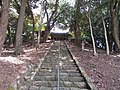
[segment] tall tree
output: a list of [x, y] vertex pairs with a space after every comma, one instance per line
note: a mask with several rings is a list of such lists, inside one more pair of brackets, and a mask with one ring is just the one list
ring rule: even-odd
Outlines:
[[106, 44], [107, 55], [109, 55], [109, 46], [108, 42], [107, 33], [105, 22], [103, 16], [101, 16], [103, 24], [104, 30], [104, 32]]
[[90, 29], [92, 40], [93, 47], [94, 55], [97, 56], [96, 48], [95, 43], [95, 41], [93, 33], [92, 21], [91, 20], [90, 12], [89, 10], [87, 14], [86, 14], [88, 18], [89, 22]]
[[117, 0], [111, 0], [110, 5], [110, 10], [112, 22], [113, 38], [114, 36], [115, 42], [116, 43], [119, 53], [120, 51], [120, 47], [119, 34], [119, 23], [118, 19], [119, 21], [118, 14], [118, 8], [119, 10], [118, 5], [119, 1]]
[[3, 0], [2, 11], [1, 11], [0, 24], [0, 54], [1, 56], [2, 47], [4, 43], [5, 37], [5, 33], [7, 29], [8, 21], [8, 17], [9, 13], [7, 12], [9, 12], [9, 8], [10, 0]]
[[80, 0], [76, 0], [76, 6], [75, 19], [75, 28], [74, 32], [75, 36], [75, 43], [78, 47], [79, 46], [81, 45], [80, 36], [81, 36], [80, 29]]
[[45, 1], [41, 0], [41, 7], [40, 14], [40, 18], [39, 22], [40, 20], [39, 24], [38, 37], [37, 45], [39, 46], [39, 44], [41, 41], [40, 42], [41, 38], [41, 31], [42, 27], [43, 19], [45, 15], [44, 10], [44, 2]]
[[[57, 11], [59, 4], [59, 0], [56, 0], [55, 3], [49, 3], [48, 0], [44, 0], [45, 2], [44, 1], [45, 5], [44, 6], [45, 12], [47, 19], [45, 31], [43, 38], [43, 42], [46, 42], [47, 38], [48, 40], [48, 36], [50, 32], [50, 31], [54, 25], [58, 16], [59, 16], [59, 12], [58, 14]], [[51, 13], [48, 12], [51, 11], [47, 9], [52, 9]]]
[[11, 35], [11, 31], [9, 25], [9, 23], [7, 27], [8, 33], [8, 39], [9, 41], [8, 46], [10, 46], [12, 42]]
[[33, 26], [32, 33], [32, 43], [34, 46], [34, 36], [35, 26], [35, 22], [33, 13], [32, 8], [29, 1], [27, 1], [28, 9], [30, 13], [32, 21]]
[[88, 3], [86, 9], [87, 12], [86, 13], [87, 19], [88, 17], [89, 24], [91, 35], [93, 47], [93, 51], [95, 56], [97, 56], [96, 48], [95, 43], [94, 35], [93, 34], [93, 30], [91, 17], [91, 9], [92, 11], [91, 6], [92, 6], [91, 3], [93, 1], [89, 0], [88, 1]]
[[15, 50], [17, 56], [19, 54], [22, 53], [22, 37], [23, 25], [25, 13], [25, 9], [27, 1], [28, 0], [21, 0], [21, 4], [19, 17], [18, 22], [16, 34], [16, 37]]
[[[100, 20], [101, 24], [104, 24], [100, 26], [103, 27], [104, 30], [105, 46], [106, 46], [106, 52], [108, 56], [110, 52], [110, 50], [109, 50], [109, 43], [108, 43], [108, 33], [107, 33], [108, 31], [107, 31], [107, 26], [109, 25], [107, 24], [108, 23], [106, 19], [106, 23], [105, 20], [106, 18], [110, 16], [105, 16], [108, 11], [108, 8], [106, 7], [106, 5], [102, 6], [103, 5], [103, 2], [101, 0], [97, 2], [97, 4], [96, 4], [97, 7], [96, 8], [97, 10], [94, 10], [97, 11], [97, 17], [100, 17], [102, 19], [102, 22]], [[105, 4], [106, 2], [104, 2]], [[108, 4], [108, 2], [107, 3]], [[102, 6], [102, 7], [101, 6]], [[102, 30], [101, 31], [102, 31]], [[98, 33], [98, 32], [97, 33]]]

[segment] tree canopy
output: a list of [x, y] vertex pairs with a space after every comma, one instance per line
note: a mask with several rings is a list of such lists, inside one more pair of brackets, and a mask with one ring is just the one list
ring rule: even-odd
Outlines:
[[[69, 2], [67, 1], [69, 0], [26, 0], [25, 4], [23, 5], [22, 0], [21, 1], [17, 0], [12, 0], [8, 2], [8, 6], [4, 6], [4, 4], [9, 0], [0, 0], [0, 14], [1, 26], [3, 25], [2, 20], [4, 16], [2, 16], [4, 10], [7, 9], [8, 12], [9, 10], [9, 16], [7, 16], [8, 24], [6, 22], [6, 27], [5, 25], [4, 29], [7, 28], [7, 30], [1, 30], [0, 35], [4, 32], [6, 35], [0, 37], [1, 38], [3, 38], [4, 43], [1, 43], [0, 47], [2, 51], [2, 46], [8, 46], [13, 45], [13, 46], [17, 45], [16, 37], [21, 38], [21, 43], [16, 46], [18, 49], [18, 46], [22, 46], [22, 44], [26, 43], [30, 43], [32, 44], [36, 42], [36, 39], [41, 39], [40, 41], [45, 43], [47, 39], [51, 29], [56, 25], [60, 23], [64, 24], [67, 28], [68, 26], [70, 30], [69, 34], [70, 33], [72, 37], [69, 38], [70, 40], [75, 39], [75, 41], [76, 45], [80, 46], [82, 45], [82, 41], [86, 41], [93, 45], [93, 47], [95, 47], [103, 49], [107, 49], [106, 40], [108, 41], [110, 51], [118, 51], [119, 53], [120, 48], [120, 44], [119, 39], [120, 41], [119, 29], [120, 25], [119, 20], [120, 12], [119, 8], [120, 2], [119, 0], [75, 0], [73, 5], [73, 1]], [[35, 8], [37, 10], [38, 8], [39, 12], [34, 12]], [[17, 34], [18, 31], [21, 31], [21, 36], [20, 33]], [[23, 26], [24, 27], [19, 26], [20, 24], [21, 26], [23, 21]], [[24, 13], [22, 13], [24, 9], [26, 9]], [[21, 11], [22, 6], [25, 8], [23, 9]], [[21, 12], [24, 16], [21, 17], [21, 14]], [[37, 38], [39, 36], [42, 38]], [[19, 21], [19, 20], [23, 20], [21, 21]], [[7, 15], [7, 11], [6, 14]]]

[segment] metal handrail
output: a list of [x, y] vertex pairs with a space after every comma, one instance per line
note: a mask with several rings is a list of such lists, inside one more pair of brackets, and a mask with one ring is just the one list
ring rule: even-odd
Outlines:
[[57, 90], [60, 90], [60, 42], [59, 40], [58, 51], [58, 79], [57, 86]]

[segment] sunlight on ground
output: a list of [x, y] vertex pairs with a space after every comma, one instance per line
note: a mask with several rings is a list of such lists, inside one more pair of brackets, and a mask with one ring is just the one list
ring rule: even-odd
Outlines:
[[120, 54], [116, 55], [109, 55], [115, 58], [118, 57], [120, 57]]
[[75, 61], [71, 59], [70, 61], [72, 62]]
[[2, 53], [6, 53], [6, 52], [10, 53], [14, 53], [14, 50], [6, 50], [2, 51]]
[[25, 54], [22, 58], [21, 56], [22, 59], [27, 60], [32, 60], [30, 59], [35, 57], [26, 57]]
[[89, 51], [92, 52], [93, 50], [88, 49], [84, 49], [85, 51]]
[[63, 59], [67, 59], [67, 57], [60, 57]]
[[[110, 55], [115, 58], [116, 57], [118, 56], [116, 55]], [[120, 57], [119, 55], [118, 57]]]
[[120, 55], [116, 55], [119, 57], [120, 57]]
[[0, 57], [0, 61], [5, 62], [7, 62], [15, 64], [24, 64], [26, 63], [22, 61], [15, 57], [7, 56], [9, 57]]
[[59, 50], [50, 50], [53, 52], [57, 52]]
[[24, 50], [24, 52], [29, 52], [34, 50], [35, 49], [30, 49], [28, 50]]
[[49, 73], [50, 72], [53, 70], [49, 69]]
[[58, 64], [61, 66], [64, 64], [61, 62]]

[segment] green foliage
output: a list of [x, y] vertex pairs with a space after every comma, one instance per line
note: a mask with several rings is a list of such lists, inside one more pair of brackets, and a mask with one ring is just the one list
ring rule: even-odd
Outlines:
[[[56, 10], [54, 17], [53, 15], [52, 21], [57, 14], [58, 16], [55, 22], [57, 23], [61, 23], [65, 25], [65, 26], [69, 26], [71, 30], [71, 32], [76, 28], [72, 27], [75, 25], [75, 13], [79, 23], [81, 32], [81, 36], [80, 34], [82, 40], [86, 40], [91, 41], [91, 39], [89, 27], [88, 18], [86, 17], [86, 13], [87, 13], [89, 9], [90, 11], [93, 29], [93, 32], [95, 37], [95, 41], [99, 40], [100, 41], [104, 44], [105, 44], [104, 31], [102, 22], [101, 17], [101, 15], [103, 15], [105, 20], [106, 28], [107, 28], [108, 38], [110, 38], [109, 42], [113, 42], [115, 40], [111, 39], [112, 35], [111, 24], [110, 5], [110, 2], [113, 0], [82, 0], [80, 3], [80, 11], [77, 12], [81, 15], [76, 14], [76, 4], [75, 6], [71, 6], [69, 2], [68, 4], [68, 0], [60, 0], [59, 3], [59, 5], [57, 11]], [[11, 33], [10, 34], [7, 30], [6, 33], [6, 42], [11, 36], [11, 38], [14, 43], [15, 32], [16, 30], [18, 17], [19, 13], [20, 5], [20, 1], [18, 0], [12, 0], [10, 4], [9, 21], [9, 28]], [[24, 24], [23, 38], [24, 40], [22, 41], [27, 41], [31, 40], [32, 36], [33, 28], [33, 26], [29, 10], [26, 7], [26, 18]], [[47, 0], [48, 4], [47, 9], [48, 7], [49, 14], [48, 12], [49, 17], [50, 17], [55, 8], [55, 1], [57, 0]], [[40, 16], [41, 15], [36, 15], [38, 14], [34, 15], [35, 21], [35, 31], [38, 31], [40, 27], [39, 28], [40, 22], [39, 24]], [[29, 2], [32, 9], [35, 8], [37, 8], [39, 4], [38, 3], [39, 0], [30, 0]], [[46, 30], [45, 29], [45, 24], [42, 24], [42, 31]], [[74, 35], [75, 34], [71, 33], [70, 34], [74, 39]], [[118, 15], [120, 16], [120, 9]], [[118, 0], [119, 2], [120, 4], [120, 0]], [[120, 22], [120, 18], [119, 16], [119, 20]], [[102, 10], [102, 14], [101, 12]], [[111, 40], [113, 41], [110, 41]]]
[[58, 23], [63, 23], [65, 25], [71, 25], [69, 24], [73, 21], [74, 17], [74, 13], [75, 11], [74, 7], [73, 7], [67, 2], [66, 2], [60, 5], [60, 14], [57, 20]]
[[41, 31], [45, 31], [45, 26], [46, 25], [42, 24], [42, 28]]
[[28, 18], [30, 17], [26, 18], [25, 23], [24, 21], [24, 25], [23, 36], [22, 34], [23, 38], [23, 41], [26, 42], [30, 40], [31, 39], [32, 39], [33, 26], [31, 25], [33, 25], [31, 20]]
[[[9, 20], [8, 20], [9, 22], [8, 22], [8, 28], [7, 29], [9, 29], [6, 32], [5, 44], [12, 43], [14, 44], [15, 41], [15, 31], [16, 31], [16, 27], [17, 27], [17, 20], [18, 20], [18, 16], [17, 13], [14, 12], [14, 9], [10, 9], [10, 12], [9, 12]], [[8, 31], [9, 30], [9, 31]], [[11, 40], [11, 41], [10, 41]]]

